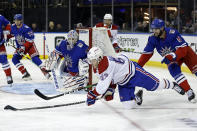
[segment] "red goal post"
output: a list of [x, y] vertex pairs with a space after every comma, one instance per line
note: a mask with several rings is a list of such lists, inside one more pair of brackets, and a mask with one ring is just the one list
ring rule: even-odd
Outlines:
[[[104, 55], [109, 56], [107, 55], [113, 56], [117, 55], [116, 54], [113, 47], [110, 39], [107, 32], [107, 29], [103, 27], [95, 28], [96, 27], [90, 28], [90, 27], [88, 28], [77, 28], [76, 31], [77, 31], [79, 35], [79, 39], [84, 41], [89, 47], [90, 48], [94, 47], [92, 46], [96, 46], [100, 48], [101, 48], [104, 54]], [[89, 84], [90, 84], [94, 83], [98, 81], [96, 77], [93, 73], [92, 68], [90, 65], [89, 74]]]

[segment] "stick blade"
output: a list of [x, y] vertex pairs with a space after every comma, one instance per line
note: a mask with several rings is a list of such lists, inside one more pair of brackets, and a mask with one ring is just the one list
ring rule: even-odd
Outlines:
[[8, 105], [4, 107], [4, 110], [8, 110], [17, 111], [17, 109], [9, 105]]
[[37, 89], [36, 90], [35, 88], [34, 93], [40, 97], [45, 100], [49, 100], [49, 98], [44, 95]]

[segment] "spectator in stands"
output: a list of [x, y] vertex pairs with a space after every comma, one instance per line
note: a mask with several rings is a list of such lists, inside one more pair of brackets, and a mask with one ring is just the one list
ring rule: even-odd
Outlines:
[[55, 32], [55, 25], [53, 21], [49, 21], [49, 27], [48, 32]]
[[134, 30], [137, 32], [143, 32], [143, 26], [141, 21], [137, 22], [137, 28]]
[[61, 24], [57, 24], [56, 27], [56, 31], [59, 32], [64, 32], [64, 30]]
[[34, 33], [35, 32], [40, 32], [39, 28], [38, 28], [36, 23], [32, 23], [31, 27]]
[[145, 21], [144, 20], [142, 26], [143, 24], [143, 32], [149, 32], [149, 26], [147, 22]]

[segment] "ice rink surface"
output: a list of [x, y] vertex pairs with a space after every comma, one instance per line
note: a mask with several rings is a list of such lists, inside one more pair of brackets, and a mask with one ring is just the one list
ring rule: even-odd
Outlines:
[[[182, 96], [178, 94], [173, 90], [158, 91], [152, 92], [148, 92], [144, 90], [143, 104], [136, 109], [130, 110], [123, 109], [122, 105], [119, 100], [118, 92], [115, 93], [115, 100], [108, 102], [101, 100], [96, 101], [95, 105], [88, 107], [85, 103], [81, 104], [63, 107], [39, 110], [19, 111], [8, 111], [3, 109], [7, 105], [11, 105], [17, 108], [24, 108], [62, 104], [86, 100], [86, 94], [76, 94], [68, 95], [51, 100], [48, 101], [44, 100], [33, 94], [33, 89], [38, 88], [47, 94], [52, 94], [56, 93], [52, 86], [52, 81], [46, 80], [38, 68], [28, 60], [24, 60], [22, 61], [31, 75], [33, 80], [31, 81], [25, 82], [21, 80], [22, 75], [16, 69], [10, 61], [14, 82], [13, 87], [7, 87], [3, 70], [0, 68], [0, 131], [197, 131], [197, 104], [189, 103], [186, 96]], [[145, 69], [160, 78], [164, 77], [173, 80], [172, 78], [166, 69], [149, 67], [145, 67]], [[197, 95], [197, 77], [191, 74], [184, 73], [186, 76], [191, 86]]]

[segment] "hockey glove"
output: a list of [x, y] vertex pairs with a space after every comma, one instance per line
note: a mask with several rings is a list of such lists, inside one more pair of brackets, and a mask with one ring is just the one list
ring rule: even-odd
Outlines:
[[97, 90], [92, 90], [94, 91], [89, 91], [87, 95], [87, 99], [86, 104], [89, 106], [94, 104], [96, 100], [96, 98], [99, 94], [95, 91]]
[[21, 47], [16, 49], [17, 53], [22, 56], [26, 55], [25, 54], [25, 46], [21, 46]]
[[105, 93], [104, 93], [102, 97], [107, 101], [113, 100], [116, 86], [114, 83], [112, 86], [111, 84]]
[[122, 50], [121, 49], [116, 42], [115, 44], [114, 42], [113, 46], [115, 50], [116, 53], [118, 53]]
[[162, 63], [169, 64], [171, 62], [176, 60], [176, 54], [174, 53], [170, 53], [166, 55], [162, 61]]

